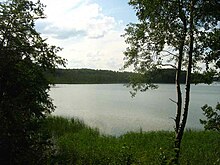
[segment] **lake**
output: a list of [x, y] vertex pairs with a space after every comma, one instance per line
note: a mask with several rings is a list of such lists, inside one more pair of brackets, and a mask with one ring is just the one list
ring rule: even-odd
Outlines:
[[[83, 120], [87, 124], [92, 127], [95, 127], [99, 129], [101, 133], [119, 136], [120, 135], [130, 131], [137, 131], [144, 130], [142, 131], [163, 130], [174, 130], [174, 122], [172, 118], [175, 117], [176, 111], [176, 106], [169, 98], [175, 100], [176, 95], [175, 86], [174, 84], [159, 84], [159, 88], [155, 90], [149, 90], [145, 92], [138, 92], [136, 97], [132, 98], [130, 93], [131, 89], [126, 87], [122, 84], [93, 84], [89, 85], [79, 84], [75, 85], [75, 84], [68, 85], [62, 84], [57, 84], [56, 86], [51, 88], [50, 95], [53, 100], [56, 107], [57, 107], [53, 115], [57, 115], [67, 117], [75, 117]], [[191, 85], [191, 98], [189, 114], [187, 124], [187, 128], [194, 129], [203, 129], [203, 126], [200, 124], [199, 119], [204, 118], [201, 108], [206, 103], [210, 105], [215, 106], [218, 101], [220, 101], [220, 83], [214, 83], [210, 85], [201, 84], [197, 85]]]

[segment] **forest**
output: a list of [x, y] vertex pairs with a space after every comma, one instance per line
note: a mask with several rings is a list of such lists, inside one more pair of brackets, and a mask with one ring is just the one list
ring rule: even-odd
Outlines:
[[[146, 79], [150, 77], [153, 84], [154, 83], [175, 83], [175, 70], [173, 69], [159, 69], [142, 75], [137, 73], [131, 72], [124, 72], [105, 70], [83, 69], [56, 69], [55, 72], [51, 73], [52, 72], [45, 72], [46, 76], [49, 80], [51, 82], [55, 84], [108, 84], [125, 83], [129, 83], [132, 81], [132, 77], [139, 75], [142, 77], [142, 83], [144, 83]], [[206, 81], [210, 81], [210, 83], [214, 80], [216, 81], [220, 79], [216, 77], [213, 80], [210, 76], [206, 76], [196, 73], [191, 77], [193, 78], [192, 83], [202, 83]], [[180, 82], [183, 83], [185, 82], [186, 71], [182, 71]]]
[[130, 79], [130, 77], [135, 73], [127, 72], [118, 72], [106, 70], [102, 70], [84, 69], [56, 69], [54, 73], [48, 72], [47, 71], [46, 76], [52, 83], [59, 84], [103, 84], [122, 83], [128, 83]]

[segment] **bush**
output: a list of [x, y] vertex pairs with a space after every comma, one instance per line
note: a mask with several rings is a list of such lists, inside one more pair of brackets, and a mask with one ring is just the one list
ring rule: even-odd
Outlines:
[[204, 125], [205, 130], [209, 130], [220, 131], [220, 103], [216, 103], [218, 104], [216, 106], [214, 110], [211, 106], [208, 106], [207, 104], [202, 107], [203, 112], [204, 110], [204, 115], [206, 116], [207, 120], [201, 120], [200, 118], [200, 123]]

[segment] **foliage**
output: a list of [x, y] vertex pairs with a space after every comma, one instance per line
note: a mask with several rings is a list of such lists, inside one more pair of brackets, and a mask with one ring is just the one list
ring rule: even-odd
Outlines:
[[202, 107], [202, 109], [204, 113], [205, 117], [206, 115], [207, 120], [204, 120], [200, 119], [201, 124], [203, 124], [206, 131], [207, 130], [211, 130], [220, 131], [220, 103], [216, 103], [218, 104], [216, 105], [215, 109], [210, 106], [207, 105], [207, 104]]
[[[89, 127], [81, 121], [70, 118], [68, 119], [60, 117], [53, 117], [46, 118], [43, 129], [45, 133], [52, 134], [56, 152], [55, 156], [51, 156], [51, 164], [99, 164], [103, 165], [110, 164], [136, 164], [145, 165], [153, 164], [157, 165], [161, 163], [161, 159], [166, 159], [166, 163], [170, 162], [174, 156], [172, 149], [173, 146], [171, 142], [173, 141], [175, 133], [166, 131], [145, 132], [137, 133], [131, 132], [117, 137], [101, 134], [95, 129]], [[189, 130], [185, 132], [182, 144], [182, 153], [180, 159], [181, 164], [199, 164], [203, 165], [212, 164], [218, 164], [220, 160], [219, 157], [219, 149], [220, 145], [219, 140], [220, 136], [219, 133], [212, 131], [197, 131]]]
[[119, 83], [127, 83], [130, 81], [130, 77], [135, 73], [127, 72], [120, 72], [105, 70], [101, 70], [83, 69], [56, 69], [54, 74], [49, 73], [45, 73], [47, 78], [56, 84], [100, 84]]
[[209, 84], [213, 83], [214, 79], [216, 81], [218, 81], [219, 78], [216, 76], [215, 78], [216, 72], [214, 71], [210, 71], [206, 72], [206, 71], [202, 73], [204, 74], [202, 74], [198, 72], [193, 73], [192, 78], [193, 83], [197, 84], [200, 83], [204, 83]]
[[37, 19], [44, 18], [43, 10], [44, 6], [39, 1], [35, 3], [28, 0], [8, 0], [8, 1], [0, 3], [0, 82], [0, 118], [1, 122], [0, 131], [0, 143], [2, 143], [1, 154], [4, 153], [8, 157], [4, 157], [6, 164], [44, 164], [48, 153], [46, 153], [49, 143], [50, 143], [45, 136], [38, 132], [41, 124], [39, 119], [41, 119], [54, 110], [54, 107], [48, 93], [49, 89], [49, 82], [45, 77], [43, 73], [47, 70], [52, 70], [59, 64], [63, 65], [66, 62], [55, 54], [61, 50], [59, 47], [49, 46], [46, 42], [35, 29], [35, 22]]
[[[126, 68], [132, 65], [134, 67], [134, 71], [143, 75], [156, 71], [164, 67], [167, 68], [173, 68], [177, 74], [175, 79], [177, 98], [172, 102], [176, 103], [175, 131], [176, 133], [174, 150], [176, 151], [176, 158], [175, 163], [178, 164], [181, 143], [188, 115], [190, 98], [190, 85], [192, 82], [192, 72], [197, 72], [196, 76], [204, 74], [204, 76], [200, 76], [201, 80], [199, 80], [210, 84], [216, 72], [218, 71], [220, 58], [219, 50], [220, 26], [219, 28], [220, 13], [218, 9], [220, 5], [217, 1], [213, 0], [208, 1], [190, 0], [183, 0], [171, 1], [157, 0], [153, 1], [149, 0], [130, 0], [129, 3], [135, 9], [139, 22], [129, 24], [125, 30], [125, 41], [128, 45], [128, 47], [124, 53], [125, 57], [125, 63], [124, 67]], [[147, 77], [145, 84], [139, 84], [136, 79], [133, 85], [134, 89], [144, 91], [150, 87], [156, 87], [152, 85], [152, 78]], [[181, 81], [182, 70], [186, 70], [185, 81], [185, 96], [183, 101], [182, 92], [180, 85]], [[206, 70], [203, 74], [204, 69], [201, 64], [206, 65]]]
[[[186, 67], [189, 48], [189, 41], [190, 5], [191, 1], [162, 1], [160, 0], [152, 2], [149, 0], [130, 0], [129, 4], [135, 9], [139, 22], [129, 24], [125, 30], [127, 32], [123, 35], [126, 39], [126, 42], [130, 45], [124, 53], [126, 58], [125, 67], [127, 67], [133, 64], [135, 71], [145, 73], [146, 70], [153, 70], [163, 66], [174, 68], [176, 68], [176, 64], [178, 60], [178, 55], [182, 40], [184, 39], [183, 62], [184, 65], [181, 67]], [[199, 69], [198, 62], [210, 62], [214, 60], [217, 64], [219, 60], [219, 27], [217, 26], [220, 14], [218, 10], [219, 4], [215, 1], [204, 2], [202, 1], [195, 1], [194, 22], [193, 31], [195, 36], [194, 38], [195, 48], [194, 46], [193, 65], [194, 70]]]
[[[150, 72], [145, 73], [144, 75], [131, 72], [119, 72], [107, 70], [103, 70], [81, 69], [56, 69], [54, 73], [46, 72], [45, 75], [49, 81], [53, 82], [55, 84], [103, 84], [124, 83], [130, 83], [130, 81], [139, 83], [149, 81], [145, 79], [151, 79], [152, 83], [175, 83], [175, 70], [173, 69], [160, 69]], [[211, 77], [209, 75], [205, 76], [201, 74], [197, 73], [194, 73], [192, 79], [192, 83], [200, 83], [207, 82], [207, 79]], [[186, 74], [186, 71], [182, 71], [182, 73], [180, 79], [180, 83], [184, 83]], [[212, 78], [208, 81], [212, 82]]]

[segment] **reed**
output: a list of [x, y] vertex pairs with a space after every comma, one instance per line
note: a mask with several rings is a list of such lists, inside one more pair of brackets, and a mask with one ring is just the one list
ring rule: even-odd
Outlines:
[[[46, 132], [52, 136], [55, 151], [53, 156], [51, 156], [51, 162], [54, 164], [104, 164], [102, 165], [111, 164], [139, 164], [143, 165], [154, 164], [160, 164], [165, 160], [172, 159], [173, 149], [174, 132], [163, 131], [141, 132], [137, 133], [133, 132], [128, 133], [119, 137], [109, 136], [100, 134], [99, 131], [88, 126], [82, 121], [73, 118], [69, 119], [55, 116], [51, 116], [44, 121], [44, 132]], [[220, 134], [212, 131], [207, 131], [187, 130], [184, 135], [181, 151], [180, 163], [183, 164], [216, 164], [220, 163]]]

